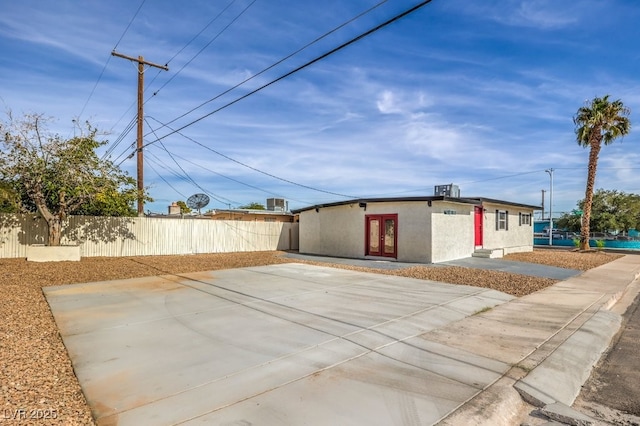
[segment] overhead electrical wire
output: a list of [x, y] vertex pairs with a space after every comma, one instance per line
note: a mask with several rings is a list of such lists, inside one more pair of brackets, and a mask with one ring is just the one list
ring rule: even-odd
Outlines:
[[[110, 156], [117, 147], [124, 139], [134, 128], [137, 121], [137, 117], [133, 117], [131, 121], [127, 125], [125, 128], [116, 139], [109, 147], [105, 152], [102, 157], [103, 160]], [[125, 152], [121, 153], [118, 157], [119, 158], [126, 153], [129, 149], [128, 147]]]
[[142, 0], [138, 8], [129, 22], [127, 26], [119, 39], [113, 49], [114, 50], [116, 50], [122, 40], [140, 11], [144, 4], [145, 4], [146, 0]]
[[[241, 17], [257, 0], [253, 0], [236, 16], [224, 27], [206, 44], [192, 57], [176, 72], [172, 74], [170, 78], [158, 89], [154, 91], [151, 97], [155, 96], [176, 77], [182, 71], [189, 65], [208, 47], [223, 33]], [[229, 8], [234, 2], [231, 2], [228, 6], [221, 11], [210, 23], [205, 26], [198, 35]], [[175, 55], [171, 59], [171, 60], [175, 58], [178, 54], [184, 50], [185, 46]]]
[[[159, 143], [165, 151], [182, 172], [185, 177], [193, 184], [200, 189], [208, 194], [213, 198], [219, 202], [225, 204], [221, 199], [222, 198], [228, 201], [235, 203], [236, 202], [223, 196], [218, 195], [208, 191], [196, 182], [189, 174], [177, 161], [173, 156], [166, 148], [162, 142]], [[149, 122], [145, 120], [149, 126]]]
[[188, 197], [182, 193], [177, 189], [160, 174], [151, 163], [153, 160], [146, 164], [154, 171], [159, 178], [179, 195], [186, 200]]
[[[332, 34], [384, 4], [389, 0], [383, 0], [315, 39], [266, 68], [210, 99], [193, 108], [187, 112], [169, 122], [165, 126], [172, 123], [237, 88], [262, 74], [287, 60], [316, 43]], [[230, 3], [215, 17], [195, 36], [168, 61], [169, 63], [176, 57], [230, 7], [235, 1], [235, 0]], [[183, 67], [178, 72], [182, 71], [186, 65], [190, 63], [223, 32], [232, 24], [230, 23], [221, 31]], [[235, 22], [255, 1], [244, 9], [231, 23]], [[172, 80], [175, 75], [154, 93], [153, 97]], [[119, 123], [127, 112], [135, 105], [135, 101], [117, 122]], [[122, 134], [114, 144], [117, 146], [124, 137]], [[127, 134], [132, 129], [127, 129]], [[135, 122], [135, 118], [131, 122]]]
[[[192, 43], [211, 25], [232, 5], [237, 1], [233, 0], [225, 7], [212, 19], [193, 37], [167, 61], [167, 65], [182, 52]], [[154, 92], [153, 95], [143, 102], [143, 106], [152, 98], [174, 78], [179, 73], [199, 55], [207, 47], [227, 29], [232, 24], [228, 24], [224, 29], [217, 33], [213, 39], [212, 39], [176, 73], [159, 89]], [[113, 151], [122, 140], [132, 129], [137, 117], [135, 114], [133, 119], [113, 144], [113, 147], [109, 149]], [[135, 105], [136, 101], [133, 102], [112, 127], [113, 130]], [[156, 79], [162, 72], [162, 70], [158, 70], [158, 72], [148, 84], [147, 87], [151, 86]], [[251, 5], [248, 5], [232, 22], [233, 24]], [[113, 49], [114, 51], [122, 38], [121, 38]]]
[[200, 146], [229, 160], [255, 171], [284, 182], [307, 189], [347, 198], [357, 198], [355, 196], [328, 191], [291, 181], [253, 167], [225, 155], [179, 132], [180, 131], [246, 98], [284, 79], [333, 54], [400, 19], [430, 3], [432, 0], [424, 0], [416, 5], [342, 44], [337, 47], [294, 69], [240, 97], [204, 115], [177, 129], [173, 129], [169, 127], [170, 132], [144, 145], [142, 148], [162, 140], [173, 134], [177, 133]]
[[379, 7], [389, 0], [383, 0], [378, 3], [320, 36], [291, 53], [269, 66], [254, 74], [219, 94], [200, 104], [183, 114], [166, 123], [168, 125], [190, 114], [200, 108], [208, 104], [243, 85], [277, 66], [325, 38], [332, 34]]
[[523, 172], [509, 175], [490, 178], [480, 180], [464, 182], [460, 182], [463, 184], [468, 184], [479, 183], [494, 180], [498, 180], [503, 179], [520, 176], [536, 173], [542, 172], [545, 170], [535, 170], [533, 171]]
[[[81, 117], [85, 110], [97, 87], [102, 78], [107, 67], [113, 55], [109, 54], [100, 74], [89, 95], [83, 106], [81, 111], [78, 115], [78, 119]], [[131, 19], [112, 50], [115, 50], [118, 46], [128, 31], [131, 25], [137, 16], [140, 11], [146, 0], [142, 0], [142, 1], [138, 8]]]
[[[277, 193], [261, 188], [222, 174], [215, 171], [210, 168], [204, 166], [179, 155], [174, 152], [172, 155], [177, 158], [187, 163], [223, 178], [237, 183], [244, 186], [257, 190], [278, 198], [285, 198], [292, 201], [296, 201], [301, 203], [312, 204], [311, 202], [306, 201], [297, 199]], [[152, 148], [156, 146], [154, 145]]]
[[[236, 201], [218, 195], [204, 188], [196, 182], [187, 174], [184, 171], [179, 165], [178, 167], [184, 172], [180, 173], [164, 162], [156, 155], [152, 153], [148, 153], [151, 154], [144, 159], [153, 162], [164, 170], [169, 171], [174, 176], [182, 181], [194, 186], [220, 203], [224, 205], [229, 205], [230, 203], [237, 204]], [[185, 198], [189, 198], [181, 193], [174, 187], [156, 170], [154, 170], [158, 176], [174, 190]], [[221, 199], [227, 200], [225, 202]], [[155, 160], [151, 158], [152, 156]]]
[[[257, 172], [278, 180], [300, 187], [311, 190], [337, 196], [348, 198], [357, 198], [357, 197], [324, 190], [295, 182], [272, 174], [256, 168], [226, 155], [214, 149], [207, 146], [192, 138], [185, 135], [179, 131], [173, 131], [173, 134], [178, 134], [188, 140], [220, 156], [226, 159]], [[161, 139], [158, 139], [154, 142], [160, 142]], [[155, 119], [153, 119], [159, 123], [164, 124]], [[170, 126], [164, 126], [172, 130]], [[149, 144], [143, 146], [148, 146]]]
[[[230, 177], [217, 172], [211, 169], [190, 160], [175, 153], [172, 153], [173, 157], [179, 158], [183, 161], [223, 178], [234, 182], [247, 187], [272, 195], [276, 197], [284, 198], [288, 198], [280, 194], [252, 185]], [[168, 151], [163, 144], [163, 149], [168, 152]]]
[[284, 79], [349, 46], [375, 32], [387, 26], [430, 3], [433, 0], [424, 0], [418, 4], [378, 25], [321, 55], [263, 85], [216, 109], [166, 134], [147, 144], [154, 143], [193, 125], [214, 114], [233, 105], [246, 98]]

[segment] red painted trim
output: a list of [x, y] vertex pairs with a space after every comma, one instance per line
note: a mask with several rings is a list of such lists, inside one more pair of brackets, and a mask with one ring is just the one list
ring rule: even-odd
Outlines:
[[474, 245], [477, 247], [483, 247], [483, 236], [484, 216], [484, 212], [483, 207], [479, 206], [474, 206]]
[[[388, 257], [397, 258], [398, 248], [398, 226], [399, 228], [398, 214], [373, 214], [371, 215], [365, 215], [365, 255]], [[389, 219], [393, 220], [394, 226], [393, 240], [394, 253], [385, 253], [385, 220]], [[378, 220], [379, 226], [378, 230], [380, 239], [378, 247], [379, 247], [379, 251], [373, 253], [369, 251], [370, 247], [370, 224], [372, 220]]]

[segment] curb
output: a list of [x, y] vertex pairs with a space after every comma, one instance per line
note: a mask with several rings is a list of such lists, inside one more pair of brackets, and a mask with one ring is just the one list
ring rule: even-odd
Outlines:
[[531, 406], [537, 407], [534, 411], [554, 421], [572, 425], [594, 425], [594, 420], [570, 407], [590, 376], [593, 368], [608, 348], [622, 324], [622, 316], [640, 292], [640, 272], [635, 272], [631, 281], [621, 290], [613, 294], [583, 323], [577, 327], [569, 337], [555, 348], [552, 353], [530, 371], [524, 377], [513, 369], [470, 401], [451, 413], [439, 422], [438, 425], [447, 425], [468, 424], [473, 425], [518, 424], [531, 413]]
[[526, 376], [518, 381], [514, 386], [526, 402], [537, 407], [541, 408], [558, 402], [570, 406], [578, 395], [583, 384], [589, 378], [592, 368], [609, 346], [612, 339], [620, 328], [622, 321], [621, 316], [612, 312], [600, 309], [548, 357]]
[[539, 408], [538, 412], [552, 420], [577, 426], [594, 424], [595, 420], [572, 408], [571, 406], [580, 392], [582, 387], [591, 375], [593, 368], [607, 350], [622, 324], [622, 316], [640, 292], [640, 272], [636, 272], [631, 282], [622, 290], [612, 295], [592, 317], [588, 320], [571, 336], [556, 349], [553, 353], [526, 376], [516, 382], [514, 386], [524, 401]]

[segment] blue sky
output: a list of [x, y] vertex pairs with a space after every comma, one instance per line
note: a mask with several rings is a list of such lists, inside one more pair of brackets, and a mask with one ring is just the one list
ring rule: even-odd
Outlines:
[[[541, 205], [541, 189], [549, 190], [550, 178], [545, 169], [554, 168], [553, 212], [570, 211], [584, 195], [588, 151], [576, 144], [572, 116], [588, 99], [609, 94], [631, 108], [632, 127], [640, 110], [640, 26], [640, 3], [632, 0], [555, 0], [435, 0], [415, 12], [292, 75], [230, 105], [226, 105], [419, 3], [415, 0], [390, 0], [267, 71], [260, 72], [377, 4], [380, 0], [326, 0], [124, 1], [4, 1], [0, 18], [0, 103], [15, 114], [35, 112], [56, 118], [49, 128], [64, 136], [73, 135], [73, 119], [87, 120], [106, 133], [113, 160], [135, 177], [135, 158], [129, 159], [136, 130], [126, 133], [127, 124], [135, 117], [136, 67], [132, 62], [110, 56], [111, 50], [170, 66], [168, 72], [151, 68], [145, 71], [145, 182], [155, 200], [144, 209], [164, 213], [168, 204], [203, 191], [211, 196], [210, 208], [226, 208], [274, 197], [286, 198], [291, 208], [360, 197], [388, 197], [433, 195], [433, 185], [457, 183], [463, 196], [480, 196]], [[596, 187], [640, 193], [638, 141], [640, 134], [633, 129], [628, 136], [601, 150]], [[246, 83], [224, 94], [227, 90], [248, 79]]]

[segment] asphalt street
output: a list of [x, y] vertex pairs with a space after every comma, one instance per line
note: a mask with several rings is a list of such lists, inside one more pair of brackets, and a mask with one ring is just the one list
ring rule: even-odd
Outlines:
[[640, 355], [640, 300], [640, 294], [625, 313], [622, 327], [614, 339], [610, 348], [595, 369], [583, 389], [581, 397], [584, 402], [612, 408], [627, 413], [640, 417]]

